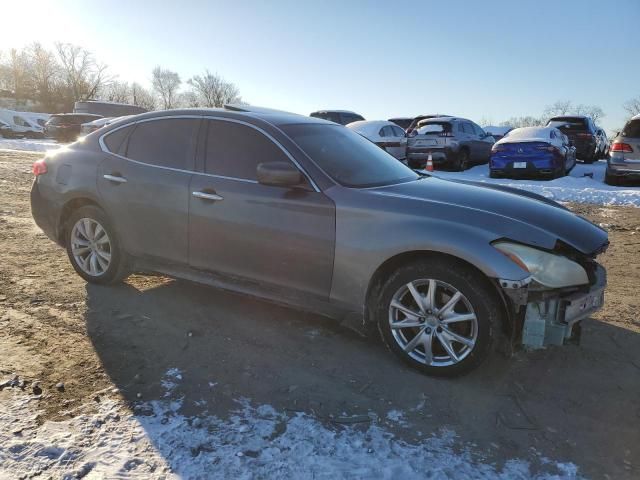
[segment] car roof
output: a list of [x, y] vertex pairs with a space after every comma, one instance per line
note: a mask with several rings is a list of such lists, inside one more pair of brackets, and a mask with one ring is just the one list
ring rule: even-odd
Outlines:
[[426, 118], [424, 119], [419, 121], [417, 125], [419, 126], [422, 125], [427, 124], [431, 122], [441, 122], [464, 121], [471, 121], [469, 120], [464, 118], [448, 116], [441, 116], [439, 117]]
[[353, 122], [348, 124], [347, 127], [355, 131], [360, 132], [371, 134], [378, 134], [380, 129], [385, 126], [393, 126], [402, 130], [401, 128], [392, 122], [384, 120], [371, 120], [369, 121], [365, 120], [363, 121], [359, 121]]
[[321, 109], [323, 110], [319, 110], [312, 112], [312, 114], [325, 113], [331, 112], [336, 113], [343, 113], [352, 114], [356, 115], [361, 116], [361, 115], [353, 111], [336, 109]]
[[246, 118], [251, 118], [261, 120], [276, 126], [280, 125], [295, 124], [318, 124], [337, 125], [333, 122], [331, 122], [321, 119], [263, 107], [231, 105], [226, 105], [222, 108], [194, 108], [178, 109], [155, 111], [139, 114], [132, 117], [135, 120], [166, 117], [167, 116], [192, 115], [198, 115], [205, 116], [220, 113], [227, 117]]
[[549, 121], [557, 119], [568, 119], [572, 118], [581, 119], [587, 119], [590, 117], [583, 115], [572, 115], [566, 114], [568, 115], [562, 115], [554, 116], [549, 119]]
[[101, 115], [85, 113], [61, 113], [57, 114], [52, 114], [51, 117], [71, 117], [76, 116], [91, 117], [95, 117], [95, 119], [98, 119], [103, 118]]

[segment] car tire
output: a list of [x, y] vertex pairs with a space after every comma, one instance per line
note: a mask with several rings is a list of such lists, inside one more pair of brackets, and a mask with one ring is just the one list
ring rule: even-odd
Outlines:
[[597, 159], [597, 155], [595, 151], [594, 152], [584, 159], [583, 162], [586, 164], [592, 164]]
[[[427, 375], [447, 377], [453, 377], [468, 373], [483, 362], [492, 349], [495, 327], [502, 317], [497, 294], [489, 282], [478, 272], [459, 262], [434, 257], [429, 260], [414, 262], [400, 267], [384, 281], [370, 308], [386, 346], [405, 363]], [[419, 295], [423, 302], [422, 311], [413, 318], [405, 313], [419, 312], [415, 295]], [[404, 321], [414, 321], [416, 326], [403, 327], [398, 324]], [[435, 284], [433, 307], [429, 304], [430, 292]], [[446, 305], [455, 295], [459, 296], [453, 307]], [[468, 319], [452, 322], [453, 318], [462, 319], [462, 315], [467, 315]], [[430, 345], [431, 350], [428, 354], [427, 345]]]
[[88, 205], [75, 210], [69, 217], [65, 226], [65, 245], [69, 259], [76, 272], [88, 282], [98, 284], [113, 284], [121, 281], [129, 275], [127, 255], [121, 247], [116, 231], [111, 222], [103, 210], [93, 205]]
[[492, 170], [490, 170], [489, 175], [490, 178], [500, 178], [500, 176]]
[[469, 152], [465, 149], [461, 149], [458, 153], [454, 165], [454, 171], [465, 171], [469, 166]]

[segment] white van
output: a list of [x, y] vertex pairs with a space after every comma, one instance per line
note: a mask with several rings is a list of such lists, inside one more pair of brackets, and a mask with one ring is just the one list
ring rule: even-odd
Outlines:
[[26, 115], [22, 112], [18, 112], [6, 109], [0, 109], [0, 120], [9, 125], [12, 132], [12, 136], [16, 137], [37, 138], [44, 138], [44, 132], [43, 127], [39, 125], [37, 121], [30, 117], [28, 113]]

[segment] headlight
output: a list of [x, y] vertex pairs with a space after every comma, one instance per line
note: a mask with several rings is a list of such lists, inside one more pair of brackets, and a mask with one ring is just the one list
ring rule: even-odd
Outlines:
[[583, 267], [563, 256], [549, 253], [538, 249], [518, 244], [507, 242], [497, 242], [492, 245], [522, 268], [530, 272], [533, 279], [540, 284], [549, 288], [558, 288], [581, 285], [589, 283], [587, 274]]

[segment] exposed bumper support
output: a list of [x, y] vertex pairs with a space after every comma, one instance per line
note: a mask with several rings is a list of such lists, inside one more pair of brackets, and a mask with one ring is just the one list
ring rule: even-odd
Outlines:
[[[605, 269], [598, 265], [596, 272], [596, 280], [587, 291], [580, 291], [567, 294], [560, 291], [532, 291], [529, 287], [530, 281], [516, 282], [505, 280], [498, 281], [507, 297], [511, 300], [516, 313], [524, 309], [524, 318], [522, 326], [522, 343], [526, 348], [539, 349], [549, 345], [562, 345], [567, 340], [571, 338], [574, 326], [600, 309], [604, 304], [604, 292], [607, 282]], [[522, 318], [522, 314], [517, 317]]]

